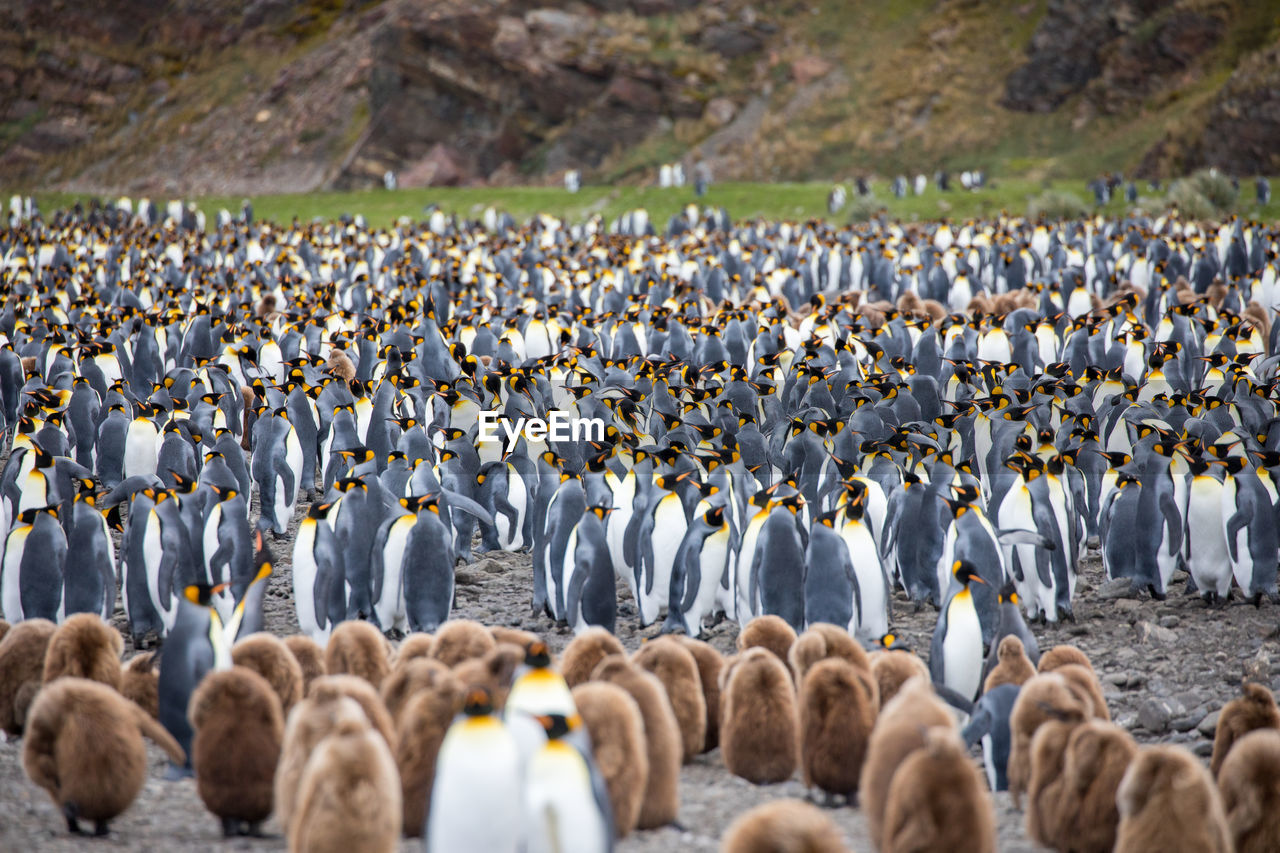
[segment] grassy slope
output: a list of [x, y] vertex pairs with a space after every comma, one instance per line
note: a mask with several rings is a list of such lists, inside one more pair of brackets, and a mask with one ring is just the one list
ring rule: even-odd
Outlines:
[[[735, 220], [758, 217], [799, 220], [826, 216], [826, 195], [831, 185], [824, 183], [727, 183], [714, 185], [702, 200], [696, 199], [691, 188], [671, 189], [626, 186], [614, 187], [586, 186], [576, 196], [555, 188], [529, 187], [435, 188], [394, 191], [332, 192], [254, 197], [255, 217], [282, 222], [360, 213], [374, 226], [390, 225], [401, 215], [419, 219], [429, 203], [464, 217], [479, 218], [488, 205], [509, 212], [521, 222], [539, 211], [577, 222], [598, 212], [608, 220], [631, 208], [645, 207], [658, 227], [690, 201], [725, 207]], [[1088, 199], [1081, 181], [1036, 181], [1009, 178], [978, 192], [939, 192], [931, 185], [923, 196], [894, 199], [883, 182], [874, 187], [876, 205], [883, 205], [890, 216], [907, 220], [949, 217], [956, 219], [994, 215], [1003, 210], [1015, 215], [1026, 215], [1029, 200], [1049, 186]], [[1242, 186], [1237, 213], [1274, 222], [1280, 218], [1280, 199], [1274, 198], [1270, 206], [1261, 209], [1253, 203], [1252, 185]], [[211, 219], [222, 207], [238, 214], [241, 198], [198, 198], [198, 204]], [[45, 211], [70, 203], [76, 197], [65, 195], [44, 195], [39, 198]], [[1114, 215], [1129, 209], [1122, 201], [1115, 201], [1103, 211]], [[1163, 210], [1163, 197], [1142, 201]], [[848, 207], [834, 221], [848, 221]]]

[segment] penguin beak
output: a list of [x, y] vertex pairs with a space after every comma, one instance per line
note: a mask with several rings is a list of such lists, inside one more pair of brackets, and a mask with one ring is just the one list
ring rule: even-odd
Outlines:
[[229, 584], [225, 583], [221, 583], [216, 585], [211, 588], [211, 594], [220, 594], [228, 588]]
[[970, 577], [970, 582], [974, 582], [986, 585], [986, 581], [982, 579], [979, 575], [971, 574]]

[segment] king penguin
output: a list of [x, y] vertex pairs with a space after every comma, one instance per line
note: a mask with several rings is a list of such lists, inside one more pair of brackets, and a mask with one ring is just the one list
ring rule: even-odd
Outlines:
[[466, 696], [462, 710], [445, 734], [437, 757], [426, 831], [426, 849], [432, 853], [452, 851], [481, 850], [493, 853], [515, 853], [522, 848], [524, 804], [516, 740], [494, 711], [488, 690], [476, 689]]
[[937, 685], [942, 685], [969, 701], [976, 697], [981, 686], [984, 661], [983, 653], [982, 628], [970, 588], [970, 583], [984, 583], [973, 564], [958, 559], [953, 566], [954, 584], [940, 612], [932, 639], [929, 665], [932, 681]]
[[159, 720], [183, 749], [187, 757], [185, 766], [171, 768], [169, 778], [179, 778], [192, 775], [191, 748], [194, 733], [187, 715], [188, 705], [192, 694], [206, 673], [215, 669], [231, 668], [230, 648], [223, 638], [224, 625], [212, 606], [212, 598], [221, 588], [204, 584], [194, 584], [186, 587], [178, 603], [177, 616], [162, 649], [157, 683]]
[[530, 759], [525, 780], [525, 832], [527, 853], [608, 853], [613, 850], [614, 827], [608, 790], [590, 752], [567, 741], [565, 736], [583, 727], [579, 715], [566, 716], [557, 714], [539, 717], [547, 736], [547, 743]]

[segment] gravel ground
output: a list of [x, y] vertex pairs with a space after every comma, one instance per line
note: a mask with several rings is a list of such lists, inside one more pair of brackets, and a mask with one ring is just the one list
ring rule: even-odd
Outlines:
[[[1235, 696], [1245, 671], [1277, 688], [1280, 648], [1267, 636], [1278, 624], [1280, 609], [1239, 605], [1210, 610], [1196, 597], [1183, 596], [1179, 584], [1165, 602], [1119, 596], [1104, 582], [1096, 552], [1091, 552], [1081, 572], [1075, 623], [1034, 627], [1042, 649], [1071, 642], [1089, 654], [1099, 675], [1115, 722], [1132, 731], [1141, 743], [1170, 742], [1184, 744], [1206, 758], [1210, 753], [1217, 708]], [[192, 781], [163, 782], [164, 757], [149, 745], [153, 772], [134, 805], [113, 823], [109, 839], [91, 842], [67, 836], [64, 822], [44, 792], [28, 782], [21, 768], [21, 742], [0, 743], [0, 850], [79, 850], [87, 846], [147, 851], [285, 850], [280, 825], [267, 822], [268, 839], [223, 841], [217, 820], [204, 809]], [[680, 826], [635, 833], [617, 846], [624, 853], [716, 850], [723, 830], [741, 812], [774, 798], [806, 796], [798, 775], [780, 785], [754, 786], [727, 773], [714, 750], [682, 770]], [[493, 553], [458, 568], [458, 616], [540, 632], [557, 652], [572, 638], [569, 630], [556, 628], [545, 616], [530, 616], [531, 569], [528, 555]], [[280, 636], [296, 632], [288, 557], [295, 529], [274, 545], [278, 557], [267, 600], [266, 628]], [[927, 650], [936, 616], [931, 607], [916, 613], [900, 593], [893, 616], [894, 630], [918, 651]], [[1021, 814], [1013, 810], [1006, 794], [995, 796], [1001, 851], [1026, 851], [1040, 849], [1027, 839]], [[852, 850], [871, 850], [861, 811], [845, 807], [828, 812], [841, 827]], [[630, 650], [658, 628], [637, 629], [633, 603], [623, 589], [619, 615], [619, 637]], [[737, 625], [728, 620], [711, 629], [705, 638], [726, 654], [734, 649]], [[401, 850], [422, 849], [417, 841], [404, 841]], [[124, 626], [123, 613], [117, 613], [116, 624]]]

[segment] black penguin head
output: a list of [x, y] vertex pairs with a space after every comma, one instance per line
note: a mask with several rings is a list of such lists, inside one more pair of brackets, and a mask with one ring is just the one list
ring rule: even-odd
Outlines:
[[567, 735], [581, 726], [581, 718], [577, 715], [566, 716], [562, 714], [551, 714], [535, 717], [545, 730], [548, 740], [557, 740]]
[[228, 587], [225, 583], [213, 585], [198, 583], [189, 585], [183, 589], [183, 595], [189, 602], [205, 607], [211, 607], [212, 596], [221, 592]]
[[525, 665], [536, 668], [542, 668], [549, 667], [551, 663], [551, 655], [548, 647], [545, 642], [539, 640], [535, 640], [526, 645]]
[[1019, 600], [1015, 585], [1011, 582], [1006, 582], [999, 592], [998, 599], [999, 603], [1017, 605]]
[[892, 650], [911, 651], [910, 647], [899, 637], [893, 633], [887, 633], [878, 638], [878, 644], [885, 649]]
[[468, 692], [463, 703], [463, 713], [469, 717], [484, 716], [492, 714], [494, 710], [491, 696], [488, 690], [482, 687], [477, 687]]
[[952, 567], [953, 574], [960, 583], [967, 587], [969, 583], [974, 582], [982, 584], [986, 583], [979, 574], [977, 568], [973, 564], [966, 560], [957, 560]]

